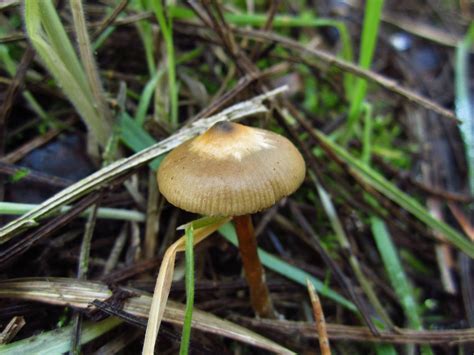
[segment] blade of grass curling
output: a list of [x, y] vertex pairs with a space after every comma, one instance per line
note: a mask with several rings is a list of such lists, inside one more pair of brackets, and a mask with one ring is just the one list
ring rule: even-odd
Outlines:
[[463, 40], [458, 45], [456, 49], [455, 70], [455, 88], [456, 92], [455, 105], [456, 113], [461, 121], [460, 127], [464, 141], [468, 167], [470, 191], [474, 193], [474, 113], [472, 108], [474, 104], [473, 100], [470, 96], [469, 89], [469, 54], [474, 42], [474, 20], [470, 25], [468, 30]]
[[193, 241], [194, 235], [193, 225], [186, 227], [185, 234], [186, 238], [185, 251], [185, 276], [186, 298], [186, 305], [185, 314], [180, 347], [180, 355], [188, 355], [189, 349], [192, 317], [194, 302], [194, 254]]
[[[423, 329], [417, 306], [413, 292], [403, 268], [388, 230], [384, 222], [378, 217], [372, 216], [370, 219], [372, 233], [383, 262], [386, 271], [393, 288], [399, 299], [410, 327], [417, 330]], [[422, 346], [421, 349], [422, 354], [434, 354], [429, 346]]]
[[[154, 354], [156, 341], [158, 333], [164, 314], [168, 297], [170, 292], [175, 263], [176, 253], [185, 250], [185, 246], [186, 236], [182, 236], [167, 249], [163, 258], [158, 275], [153, 294], [152, 302], [150, 308], [142, 353], [146, 355]], [[218, 229], [223, 224], [231, 219], [227, 217], [223, 217], [214, 224], [195, 230], [193, 242], [195, 246]]]
[[[370, 67], [373, 57], [378, 36], [378, 31], [384, 0], [371, 0], [366, 3], [363, 26], [360, 52], [359, 57], [359, 66], [367, 70]], [[362, 101], [363, 101], [367, 90], [367, 82], [365, 79], [357, 78], [351, 92], [347, 94], [350, 99], [350, 104], [348, 122], [343, 138], [344, 142], [351, 137], [355, 124], [360, 114]]]
[[[44, 354], [44, 355], [65, 353], [69, 350], [70, 336], [72, 326], [67, 326], [65, 327], [46, 332], [5, 345], [0, 345], [0, 353], [5, 355], [26, 354]], [[81, 340], [81, 344], [85, 344], [95, 339], [113, 329], [122, 323], [122, 320], [114, 317], [110, 317], [97, 323], [85, 322], [83, 325]]]
[[[336, 292], [330, 289], [322, 282], [311, 275], [300, 269], [291, 265], [277, 257], [259, 248], [258, 249], [258, 253], [263, 265], [275, 272], [287, 278], [296, 282], [304, 287], [307, 287], [306, 279], [309, 279], [316, 289], [321, 295], [330, 299], [350, 310], [357, 313], [357, 309], [354, 304]], [[224, 238], [238, 248], [238, 242], [234, 226], [230, 223], [227, 223], [218, 229], [219, 232]]]
[[367, 183], [378, 191], [409, 212], [414, 216], [431, 228], [439, 231], [445, 235], [446, 239], [460, 250], [468, 255], [474, 259], [474, 244], [451, 227], [445, 223], [433, 218], [429, 212], [417, 201], [413, 198], [409, 196], [387, 180], [379, 173], [366, 165], [365, 163], [354, 157], [346, 150], [331, 140], [323, 133], [317, 130], [314, 130], [315, 135], [324, 149], [332, 151], [349, 166], [351, 170]]

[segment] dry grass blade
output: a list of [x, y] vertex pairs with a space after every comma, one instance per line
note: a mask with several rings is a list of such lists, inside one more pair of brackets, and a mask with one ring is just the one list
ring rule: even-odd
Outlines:
[[[369, 328], [365, 327], [326, 323], [327, 328], [328, 338], [332, 340], [338, 340], [362, 342], [387, 343], [400, 344], [444, 344], [451, 345], [472, 343], [474, 340], [474, 328], [447, 330], [419, 330], [403, 329], [397, 328], [396, 331], [387, 331], [383, 330], [379, 331], [379, 335], [372, 334]], [[301, 337], [314, 339], [318, 337], [314, 330], [315, 324], [310, 322], [258, 319], [240, 317], [234, 317], [241, 322], [256, 329], [260, 329], [280, 335]]]
[[[34, 301], [63, 306], [70, 306], [83, 309], [89, 309], [91, 304], [94, 300], [105, 301], [112, 296], [112, 291], [103, 282], [87, 281], [65, 278], [24, 278], [4, 281], [0, 282], [0, 298], [10, 298]], [[280, 354], [293, 354], [293, 352], [254, 332], [231, 322], [219, 318], [209, 313], [194, 308], [192, 326], [197, 329], [217, 335], [223, 336]], [[124, 302], [123, 311], [139, 317], [147, 317], [153, 299], [148, 295], [134, 289], [130, 289], [131, 293], [139, 295], [128, 299]], [[168, 300], [163, 316], [164, 321], [179, 325], [183, 324], [185, 310], [184, 305]]]
[[[153, 298], [149, 314], [143, 350], [143, 354], [153, 354], [155, 349], [156, 340], [165, 309], [172, 283], [176, 253], [185, 249], [185, 235], [170, 246], [165, 253], [156, 282]], [[195, 230], [194, 235], [194, 246], [214, 232], [221, 226], [230, 220], [230, 218], [223, 218], [209, 226]]]
[[5, 344], [11, 341], [16, 335], [23, 327], [26, 323], [24, 317], [18, 316], [14, 316], [16, 317], [13, 317], [0, 334], [0, 344]]
[[15, 220], [4, 226], [0, 230], [0, 245], [22, 231], [36, 225], [37, 220], [48, 215], [59, 207], [76, 200], [89, 192], [105, 186], [116, 178], [151, 161], [158, 156], [167, 152], [187, 140], [203, 132], [217, 122], [225, 120], [236, 120], [251, 115], [267, 112], [267, 108], [263, 104], [264, 100], [271, 98], [287, 89], [286, 87], [282, 87], [264, 94], [232, 106], [218, 114], [210, 117], [201, 119], [183, 128], [173, 135], [154, 145], [128, 158], [117, 161], [107, 166], [65, 189], [47, 200], [34, 209]]

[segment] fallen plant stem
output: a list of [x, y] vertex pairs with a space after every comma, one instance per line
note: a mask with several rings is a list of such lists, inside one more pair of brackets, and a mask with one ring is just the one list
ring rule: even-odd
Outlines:
[[325, 319], [320, 300], [316, 292], [314, 287], [311, 282], [307, 278], [307, 286], [313, 310], [313, 314], [315, 319], [316, 330], [320, 346], [321, 354], [324, 355], [331, 355], [331, 352], [327, 334], [326, 325]]
[[[129, 210], [113, 208], [102, 207], [97, 210], [97, 218], [102, 219], [109, 219], [130, 221], [139, 222], [145, 222], [145, 215], [141, 212], [133, 210]], [[0, 215], [20, 215], [28, 212], [33, 210], [39, 206], [36, 204], [27, 204], [11, 202], [0, 202]], [[60, 214], [68, 212], [73, 207], [69, 206], [62, 206], [56, 214]], [[79, 216], [83, 217], [87, 217], [90, 215], [90, 211], [86, 211]], [[55, 215], [55, 213], [53, 213], [48, 216]]]
[[[474, 341], [474, 328], [447, 330], [414, 330], [398, 328], [396, 331], [389, 331], [381, 330], [379, 335], [374, 335], [367, 327], [351, 326], [327, 323], [327, 328], [328, 338], [333, 341], [349, 341], [398, 344], [422, 344], [439, 345], [444, 344], [452, 346], [459, 344], [467, 344]], [[239, 316], [234, 316], [233, 319], [253, 328], [290, 336], [299, 336], [314, 339], [318, 337], [315, 331], [315, 324], [311, 322], [304, 322], [280, 320], [255, 319]]]
[[281, 45], [284, 47], [295, 50], [301, 53], [310, 55], [330, 65], [332, 65], [340, 69], [354, 74], [360, 77], [376, 83], [386, 89], [393, 92], [410, 101], [422, 106], [427, 109], [437, 113], [444, 117], [452, 120], [459, 121], [453, 111], [444, 108], [435, 102], [429, 99], [401, 86], [394, 80], [369, 70], [364, 69], [356, 65], [336, 57], [331, 54], [321, 50], [309, 47], [289, 38], [272, 33], [255, 30], [249, 30], [237, 28], [231, 29], [238, 35], [251, 38], [257, 41], [273, 42]]
[[217, 122], [224, 120], [236, 120], [251, 115], [267, 112], [267, 108], [263, 105], [263, 101], [272, 97], [286, 90], [288, 87], [281, 87], [246, 101], [236, 104], [213, 116], [196, 121], [183, 128], [171, 136], [150, 147], [139, 152], [127, 158], [114, 162], [65, 189], [60, 192], [17, 219], [0, 228], [0, 244], [4, 243], [22, 231], [36, 225], [38, 220], [43, 217], [54, 211], [65, 204], [74, 201], [83, 196], [91, 191], [107, 185], [119, 177], [139, 167], [144, 165], [158, 156], [167, 152], [187, 140], [203, 132]]

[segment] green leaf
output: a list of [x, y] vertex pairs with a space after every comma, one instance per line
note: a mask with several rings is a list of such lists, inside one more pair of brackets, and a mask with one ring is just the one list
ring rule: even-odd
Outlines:
[[[43, 333], [5, 345], [0, 345], [0, 353], [5, 355], [26, 354], [46, 355], [55, 354], [60, 354], [69, 351], [72, 326], [57, 329]], [[117, 318], [111, 317], [97, 323], [85, 322], [82, 329], [80, 341], [81, 345], [89, 342], [108, 332], [123, 322]]]
[[13, 183], [15, 183], [21, 180], [27, 176], [29, 175], [30, 171], [28, 168], [20, 168], [19, 170], [15, 172], [11, 177], [10, 175], [10, 181]]
[[[155, 144], [155, 140], [134, 120], [125, 112], [122, 112], [119, 118], [120, 137], [123, 142], [130, 148], [134, 151], [138, 152], [145, 149], [154, 144]], [[149, 165], [153, 170], [156, 170], [164, 157], [165, 156], [160, 156], [153, 160]]]

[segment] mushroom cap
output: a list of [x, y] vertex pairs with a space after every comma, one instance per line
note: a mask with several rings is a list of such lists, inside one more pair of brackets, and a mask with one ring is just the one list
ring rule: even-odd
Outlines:
[[273, 132], [225, 121], [216, 124], [203, 134], [182, 144], [169, 153], [162, 162], [158, 171], [157, 178], [160, 191], [170, 203], [186, 211], [212, 216], [236, 216], [254, 213], [270, 207], [282, 198], [294, 192], [304, 180], [306, 168], [302, 156], [293, 144], [286, 138]]

